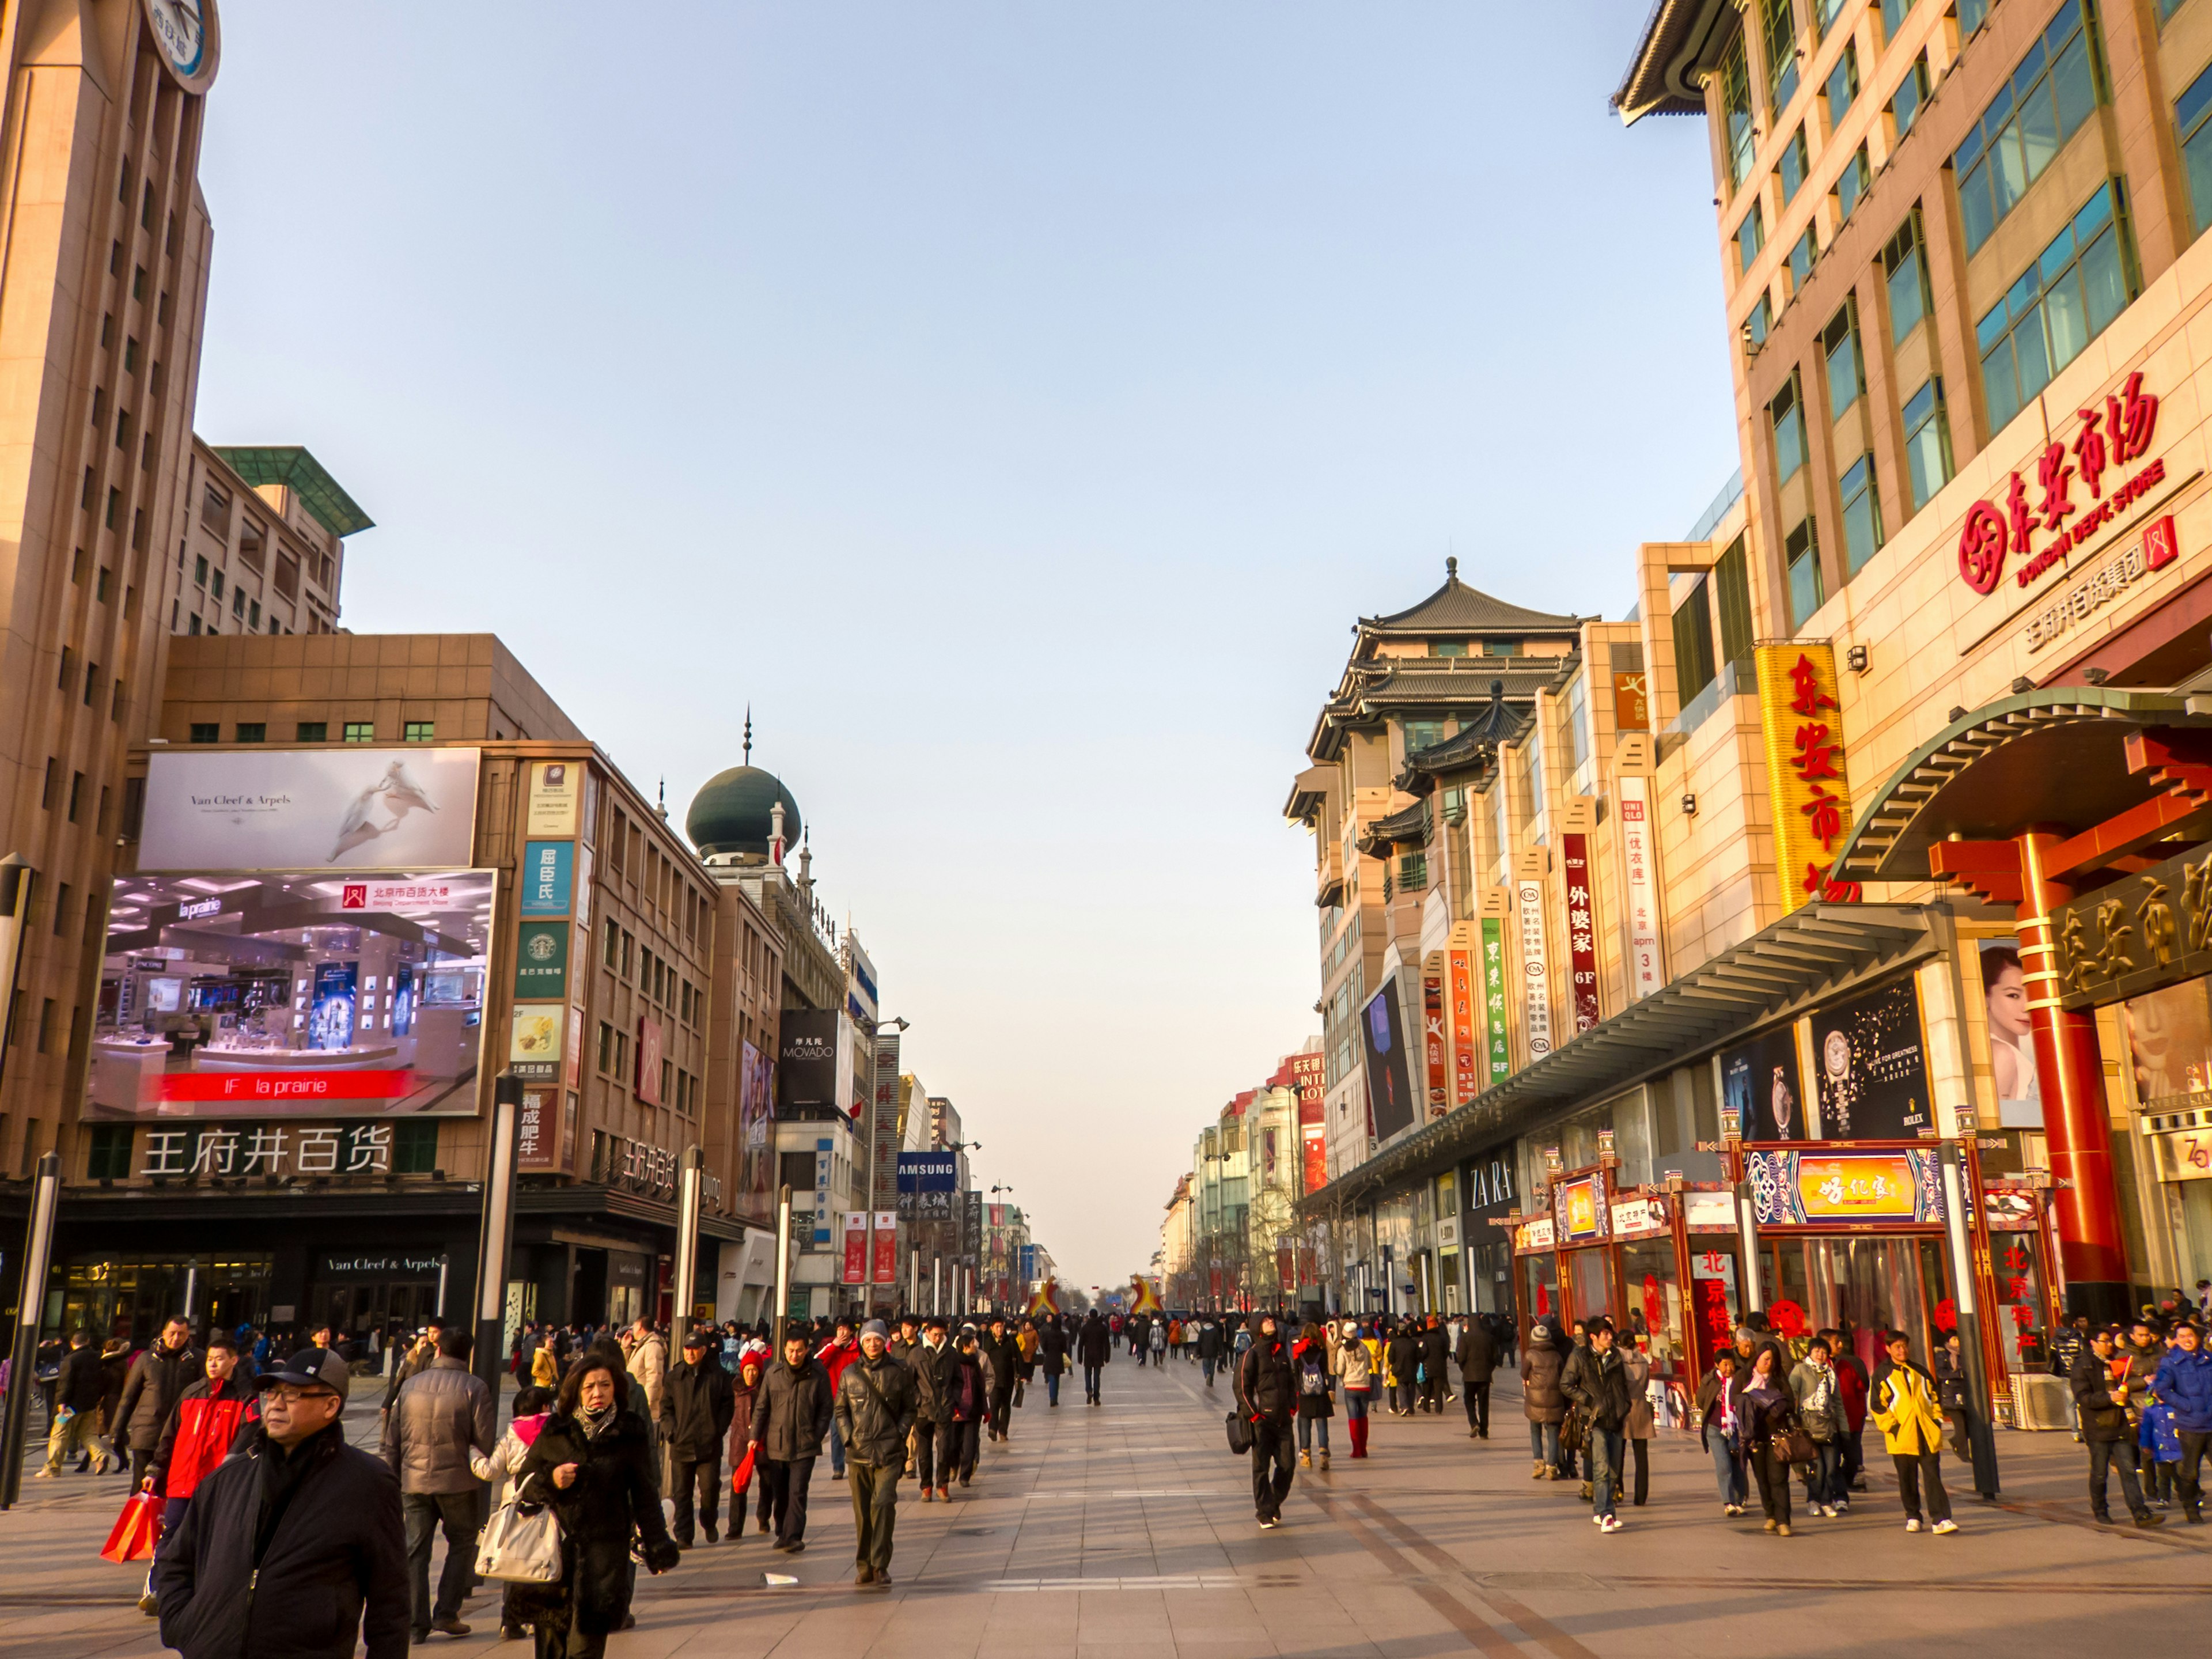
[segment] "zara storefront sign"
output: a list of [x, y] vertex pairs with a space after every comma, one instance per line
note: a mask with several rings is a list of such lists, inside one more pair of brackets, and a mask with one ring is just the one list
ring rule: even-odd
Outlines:
[[2178, 544], [2173, 518], [2169, 514], [2151, 523], [2138, 539], [2108, 556], [2053, 603], [2031, 614], [2023, 635], [2031, 653], [2040, 650], [2119, 597], [2136, 582], [2173, 562], [2178, 556]]
[[[2101, 407], [2078, 410], [2081, 426], [2070, 446], [2063, 438], [2052, 437], [2035, 460], [2036, 484], [2033, 491], [2014, 471], [2002, 506], [1990, 500], [1977, 501], [1967, 509], [1957, 551], [1960, 579], [1978, 594], [1991, 594], [2003, 579], [2009, 558], [2021, 561], [2012, 572], [2018, 586], [2027, 587], [2122, 516], [2166, 478], [2163, 459], [2108, 485], [2105, 476], [2147, 454], [2155, 431], [2159, 398], [2142, 390], [2142, 374], [2131, 372], [2117, 394], [2105, 397]], [[2077, 500], [2072, 490], [2077, 481], [2089, 500]], [[2050, 538], [2039, 550], [2034, 544], [2039, 533]]]

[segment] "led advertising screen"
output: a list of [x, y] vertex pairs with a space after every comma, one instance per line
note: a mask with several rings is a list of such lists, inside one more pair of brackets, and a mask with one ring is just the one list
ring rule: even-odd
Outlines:
[[1363, 1012], [1362, 1029], [1366, 1062], [1366, 1079], [1375, 1132], [1379, 1140], [1386, 1140], [1413, 1122], [1415, 1109], [1402, 1024], [1394, 987], [1387, 985], [1369, 1000]]
[[88, 1119], [351, 1117], [475, 1114], [495, 872], [466, 870], [362, 878], [319, 872], [124, 876], [112, 884], [98, 1022], [92, 1044], [86, 1113]]
[[162, 750], [149, 757], [137, 867], [142, 872], [435, 869], [470, 864], [480, 752], [473, 748], [331, 746], [318, 749]]

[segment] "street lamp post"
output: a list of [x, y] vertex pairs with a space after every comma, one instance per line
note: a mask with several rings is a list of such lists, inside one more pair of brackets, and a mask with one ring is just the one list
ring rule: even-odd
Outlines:
[[49, 1152], [41, 1157], [36, 1168], [22, 1260], [16, 1322], [10, 1358], [10, 1383], [0, 1419], [0, 1510], [10, 1509], [19, 1498], [25, 1434], [39, 1333], [41, 1323], [60, 1183], [60, 1164], [58, 1154]]
[[494, 1109], [480, 1230], [474, 1346], [475, 1370], [496, 1397], [504, 1366], [504, 1320], [517, 1180], [519, 1121], [524, 1100], [523, 1080], [508, 1069], [495, 1079]]
[[690, 1328], [696, 1305], [699, 1226], [703, 1197], [703, 1169], [701, 1148], [688, 1145], [682, 1156], [678, 1182], [678, 1224], [672, 1329], [678, 1344]]

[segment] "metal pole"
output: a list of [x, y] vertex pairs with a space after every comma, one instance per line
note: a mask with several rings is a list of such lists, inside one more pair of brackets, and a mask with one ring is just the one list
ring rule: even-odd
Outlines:
[[19, 1498], [29, 1397], [33, 1392], [36, 1349], [45, 1301], [60, 1182], [58, 1154], [50, 1152], [41, 1157], [36, 1167], [25, 1242], [10, 1366], [10, 1385], [0, 1418], [0, 1511], [12, 1507]]
[[1990, 1391], [1983, 1358], [1966, 1209], [1967, 1199], [1958, 1140], [1942, 1143], [1941, 1161], [1953, 1271], [1953, 1285], [1964, 1370], [1970, 1405], [1966, 1427], [1976, 1491], [1984, 1499], [1995, 1499], [2000, 1489], [1990, 1409]]
[[941, 1255], [933, 1255], [931, 1313], [934, 1316], [941, 1317], [943, 1313], [943, 1262]]
[[908, 1292], [905, 1305], [905, 1311], [910, 1314], [917, 1311], [919, 1305], [919, 1252], [909, 1252], [909, 1283]]
[[197, 1263], [193, 1262], [187, 1265], [187, 1273], [179, 1315], [190, 1327], [191, 1322], [196, 1299], [197, 1279]]
[[507, 1069], [496, 1075], [477, 1266], [477, 1304], [472, 1356], [475, 1373], [484, 1381], [496, 1402], [504, 1370], [504, 1317], [516, 1187], [519, 1122], [524, 1094], [523, 1080]]
[[780, 1360], [782, 1357], [785, 1323], [787, 1306], [790, 1267], [792, 1188], [787, 1184], [779, 1188], [778, 1218], [772, 1322], [774, 1333], [772, 1359]]
[[678, 1233], [675, 1264], [672, 1331], [680, 1349], [681, 1338], [691, 1329], [696, 1308], [699, 1223], [703, 1194], [703, 1169], [700, 1147], [687, 1145], [680, 1161], [678, 1200]]
[[[0, 1025], [12, 1027], [12, 1013], [22, 935], [35, 884], [35, 872], [17, 854], [11, 853], [0, 860]], [[5, 1060], [13, 1034], [11, 1030], [0, 1031], [0, 1077], [4, 1077]]]

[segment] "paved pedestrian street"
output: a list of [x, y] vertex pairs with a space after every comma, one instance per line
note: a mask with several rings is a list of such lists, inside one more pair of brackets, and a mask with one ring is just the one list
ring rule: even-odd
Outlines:
[[[1280, 1531], [1259, 1531], [1249, 1499], [1249, 1464], [1225, 1451], [1226, 1384], [1207, 1392], [1194, 1365], [1139, 1368], [1121, 1357], [1107, 1370], [1103, 1408], [1085, 1408], [1073, 1388], [1056, 1412], [1032, 1389], [1006, 1449], [987, 1446], [975, 1484], [948, 1506], [919, 1504], [902, 1486], [892, 1589], [853, 1588], [850, 1503], [823, 1460], [815, 1480], [808, 1550], [795, 1560], [772, 1554], [757, 1534], [691, 1551], [675, 1573], [640, 1582], [637, 1628], [610, 1644], [616, 1659], [754, 1659], [771, 1654], [864, 1659], [1037, 1659], [1170, 1651], [1195, 1659], [1416, 1659], [1472, 1651], [1493, 1658], [1738, 1652], [1861, 1654], [1899, 1639], [1941, 1643], [1948, 1654], [2070, 1651], [2107, 1642], [2118, 1620], [2137, 1630], [2212, 1613], [2212, 1528], [2098, 1528], [2087, 1522], [2080, 1451], [2065, 1435], [2002, 1435], [2007, 1492], [1998, 1506], [1961, 1497], [1965, 1469], [1951, 1466], [1959, 1535], [1905, 1534], [1885, 1462], [1851, 1515], [1834, 1522], [1800, 1516], [1793, 1539], [1765, 1536], [1755, 1517], [1723, 1522], [1706, 1460], [1686, 1435], [1654, 1442], [1651, 1500], [1617, 1536], [1599, 1535], [1571, 1485], [1532, 1482], [1517, 1397], [1501, 1389], [1490, 1443], [1470, 1443], [1459, 1406], [1438, 1418], [1376, 1418], [1369, 1461], [1298, 1474]], [[26, 1484], [26, 1504], [0, 1520], [0, 1655], [157, 1655], [153, 1624], [132, 1606], [141, 1572], [97, 1559], [123, 1483], [73, 1477]], [[470, 1638], [432, 1638], [429, 1650], [526, 1651], [498, 1642], [495, 1592], [469, 1601]], [[373, 1439], [374, 1410], [357, 1405], [347, 1420], [356, 1443]], [[796, 1587], [765, 1587], [770, 1569], [796, 1575]]]

